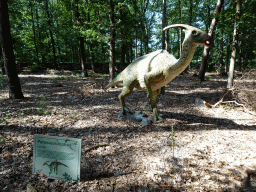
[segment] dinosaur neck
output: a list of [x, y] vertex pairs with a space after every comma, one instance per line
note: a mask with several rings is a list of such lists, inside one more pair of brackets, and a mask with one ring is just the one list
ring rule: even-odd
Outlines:
[[180, 73], [184, 71], [190, 63], [192, 61], [195, 51], [197, 47], [197, 45], [192, 45], [192, 44], [188, 42], [189, 41], [185, 39], [182, 46], [182, 50], [181, 55], [178, 61], [176, 66], [180, 69]]

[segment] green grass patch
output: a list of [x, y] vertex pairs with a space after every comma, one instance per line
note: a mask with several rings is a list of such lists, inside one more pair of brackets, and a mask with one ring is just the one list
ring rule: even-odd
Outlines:
[[74, 75], [73, 74], [71, 75], [62, 75], [57, 77], [52, 80], [52, 81], [56, 82], [57, 81], [66, 81], [78, 78], [79, 77], [80, 77], [82, 76], [78, 74]]
[[80, 117], [76, 114], [78, 113], [73, 112], [75, 113], [70, 113], [66, 115], [62, 115], [62, 118], [67, 119], [75, 119], [76, 120]]
[[49, 102], [43, 101], [38, 101], [35, 103], [39, 106], [45, 107], [51, 104], [47, 103]]
[[89, 74], [89, 77], [93, 78], [97, 78], [108, 79], [109, 77], [109, 75], [108, 74], [96, 73], [93, 73]]
[[45, 95], [40, 95], [40, 101], [38, 101], [35, 103], [39, 106], [45, 107], [51, 104], [46, 101], [47, 99]]
[[6, 125], [10, 124], [7, 122], [11, 119], [8, 119], [14, 115], [14, 113], [5, 112], [1, 113], [3, 114], [3, 118], [4, 119], [0, 120], [0, 122], [5, 122]]
[[21, 119], [23, 116], [34, 115], [47, 115], [51, 114], [51, 111], [47, 110], [39, 109], [25, 109], [27, 110], [23, 110], [23, 112], [19, 115]]
[[44, 110], [46, 111], [43, 111], [43, 115], [50, 115], [52, 113], [48, 110]]
[[221, 106], [225, 108], [230, 107], [232, 107], [232, 105], [230, 104], [221, 104]]

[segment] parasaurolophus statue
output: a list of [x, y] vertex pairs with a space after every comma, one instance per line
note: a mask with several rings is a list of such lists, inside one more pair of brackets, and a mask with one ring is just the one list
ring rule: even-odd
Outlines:
[[105, 86], [105, 90], [118, 84], [123, 82], [123, 87], [122, 91], [118, 97], [120, 101], [121, 105], [121, 112], [124, 116], [128, 112], [130, 112], [128, 108], [126, 108], [124, 98], [133, 92], [133, 89], [136, 88], [148, 92], [148, 97], [151, 101], [151, 106], [153, 111], [153, 115], [154, 121], [161, 120], [163, 119], [159, 114], [157, 110], [157, 100], [159, 93], [159, 89], [167, 84], [177, 76], [185, 70], [190, 63], [193, 58], [194, 53], [197, 47], [197, 45], [201, 45], [210, 47], [212, 42], [213, 42], [212, 38], [207, 35], [207, 33], [195, 27], [183, 24], [174, 24], [164, 28], [163, 30], [176, 27], [182, 28], [185, 32], [185, 37], [182, 46], [182, 51], [179, 59], [177, 59], [166, 51], [164, 50], [159, 50], [143, 56], [136, 59], [129, 65], [119, 74], [109, 84]]

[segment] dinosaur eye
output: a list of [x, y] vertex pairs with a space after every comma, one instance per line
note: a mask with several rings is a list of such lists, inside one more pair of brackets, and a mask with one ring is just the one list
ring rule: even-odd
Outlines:
[[193, 35], [197, 35], [197, 31], [193, 30], [192, 33]]

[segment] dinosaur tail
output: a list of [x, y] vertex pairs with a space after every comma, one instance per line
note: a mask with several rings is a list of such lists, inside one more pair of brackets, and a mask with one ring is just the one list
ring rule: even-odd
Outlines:
[[123, 82], [122, 75], [122, 73], [121, 73], [116, 77], [109, 83], [105, 86], [104, 90], [106, 91], [107, 89], [116, 85]]

